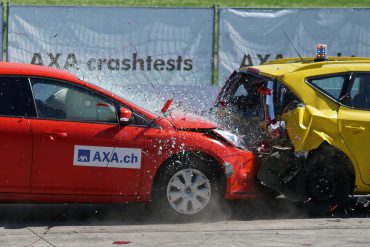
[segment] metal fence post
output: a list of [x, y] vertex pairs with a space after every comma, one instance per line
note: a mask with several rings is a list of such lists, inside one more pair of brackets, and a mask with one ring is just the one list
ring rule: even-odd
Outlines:
[[217, 13], [217, 7], [215, 4], [212, 6], [213, 10], [213, 30], [212, 49], [212, 70], [211, 77], [212, 75], [211, 81], [213, 86], [217, 82], [215, 79], [216, 61], [218, 56], [217, 55], [217, 48], [218, 48], [216, 43], [217, 41], [217, 37], [218, 33], [216, 29]]
[[217, 81], [214, 83], [218, 85], [219, 81], [219, 56], [219, 47], [220, 31], [220, 7], [218, 4], [217, 15], [217, 35], [216, 39], [217, 51], [217, 60], [216, 64], [217, 76], [215, 80]]
[[[3, 1], [0, 5], [2, 8], [3, 6], [3, 13], [2, 22], [3, 20], [2, 27], [2, 61], [6, 61], [7, 53], [7, 38], [6, 34], [7, 30], [7, 21], [8, 19], [6, 11], [7, 11], [5, 7], [4, 3]], [[7, 1], [7, 7], [9, 3]]]
[[3, 58], [3, 61], [9, 61], [8, 56], [8, 47], [9, 35], [8, 31], [9, 19], [9, 10], [10, 2], [9, 0], [6, 4], [6, 8], [4, 7], [5, 12], [4, 10], [3, 25], [3, 50], [5, 50], [6, 51], [2, 54], [5, 54]]

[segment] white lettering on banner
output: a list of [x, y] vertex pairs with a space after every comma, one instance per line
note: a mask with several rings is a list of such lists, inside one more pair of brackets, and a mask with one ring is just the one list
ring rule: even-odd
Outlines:
[[[132, 54], [132, 60], [130, 59], [104, 58], [92, 58], [88, 59], [87, 64], [87, 69], [90, 71], [101, 71], [107, 69], [113, 71], [121, 70], [126, 71], [132, 70], [151, 71], [152, 69], [158, 71], [164, 71], [162, 70], [171, 71], [180, 70], [188, 71], [193, 70], [192, 59], [185, 59], [181, 56], [177, 56], [176, 59], [172, 58], [167, 60], [159, 59], [152, 58], [152, 56], [148, 56], [144, 59], [139, 57], [137, 53]], [[47, 53], [47, 56], [40, 53], [34, 53], [31, 60], [31, 64], [53, 67], [60, 69], [62, 68], [67, 70], [72, 69], [79, 70], [79, 66], [78, 61], [74, 53], [69, 53], [63, 61], [63, 53], [56, 53], [55, 55], [52, 53]], [[44, 63], [48, 59], [51, 61], [48, 63]]]
[[93, 146], [88, 146], [74, 145], [74, 154], [73, 165], [78, 166], [108, 167], [111, 168], [125, 168], [140, 169], [141, 165], [141, 155], [142, 151], [141, 149], [129, 148], [107, 147]]

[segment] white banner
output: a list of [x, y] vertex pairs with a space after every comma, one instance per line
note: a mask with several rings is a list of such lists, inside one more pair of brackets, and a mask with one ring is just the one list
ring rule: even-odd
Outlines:
[[8, 60], [12, 62], [22, 62], [43, 65], [68, 70], [82, 78], [127, 98], [136, 103], [147, 106], [160, 105], [170, 97], [183, 97], [177, 101], [188, 97], [191, 101], [195, 92], [196, 100], [209, 97], [208, 93], [200, 92], [204, 88], [209, 88], [212, 83], [213, 8], [124, 8], [102, 7], [86, 7], [10, 6], [9, 17], [9, 27]]
[[286, 32], [294, 46], [302, 56], [315, 56], [315, 46], [319, 43], [323, 43], [328, 45], [328, 54], [332, 56], [370, 56], [370, 9], [220, 9], [219, 56], [219, 83], [222, 84], [232, 71], [242, 66], [251, 65], [258, 65], [272, 59], [287, 57], [299, 57], [290, 45], [283, 32]]

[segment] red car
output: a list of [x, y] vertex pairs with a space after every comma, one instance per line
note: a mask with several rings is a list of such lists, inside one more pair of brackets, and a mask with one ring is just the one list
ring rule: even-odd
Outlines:
[[152, 200], [170, 213], [191, 215], [204, 211], [219, 193], [228, 199], [247, 199], [257, 197], [259, 193], [255, 186], [257, 168], [253, 153], [242, 149], [235, 135], [220, 129], [203, 119], [189, 116], [159, 116], [149, 112], [109, 92], [80, 80], [70, 73], [50, 68], [34, 65], [10, 63], [0, 63], [0, 202], [67, 203], [109, 203], [148, 202]]

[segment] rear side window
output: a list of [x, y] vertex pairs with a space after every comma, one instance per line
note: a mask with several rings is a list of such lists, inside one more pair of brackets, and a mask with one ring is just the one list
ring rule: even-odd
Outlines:
[[34, 107], [29, 86], [28, 80], [27, 78], [9, 77], [0, 77], [0, 116], [5, 116], [24, 117], [29, 115], [33, 115], [32, 111], [34, 111]]
[[357, 109], [370, 110], [370, 74], [363, 73], [359, 73], [354, 75], [352, 81], [348, 84], [350, 84], [349, 89], [346, 95], [348, 99], [344, 102], [342, 102], [346, 105]]
[[334, 99], [339, 101], [343, 86], [346, 81], [348, 77], [348, 75], [336, 75], [334, 76], [329, 76], [317, 78], [312, 78], [307, 80], [310, 84], [316, 88]]

